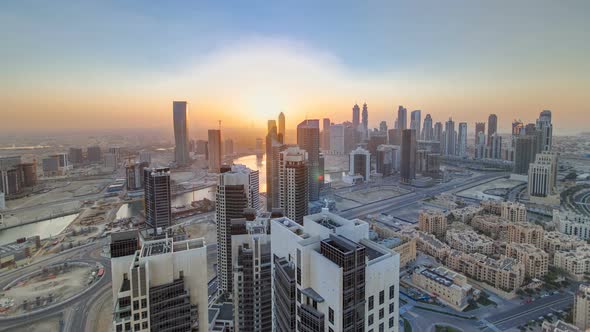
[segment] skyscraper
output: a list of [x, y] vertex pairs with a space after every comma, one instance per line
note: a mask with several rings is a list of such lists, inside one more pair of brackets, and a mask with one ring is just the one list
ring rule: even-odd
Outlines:
[[331, 124], [330, 119], [326, 118], [325, 117], [322, 121], [323, 125], [322, 126], [322, 135], [321, 146], [323, 150], [330, 150], [330, 130]]
[[398, 170], [399, 166], [399, 162], [400, 155], [399, 146], [389, 145], [381, 145], [377, 148], [376, 157], [376, 172], [380, 174], [385, 177], [391, 175]]
[[455, 155], [456, 147], [456, 142], [457, 134], [454, 128], [454, 121], [450, 118], [445, 124], [445, 130], [443, 134], [443, 155]]
[[310, 201], [317, 201], [319, 198], [320, 183], [324, 175], [320, 173], [320, 162], [319, 139], [320, 134], [319, 131], [319, 120], [315, 119], [316, 120], [305, 120], [297, 126], [297, 145], [302, 149], [306, 151], [308, 155], [309, 175], [309, 197]]
[[459, 125], [458, 130], [457, 151], [456, 150], [457, 155], [463, 157], [467, 155], [467, 123], [465, 122], [460, 122]]
[[362, 115], [362, 140], [366, 140], [368, 137], [368, 107], [366, 103], [363, 104]]
[[[443, 127], [441, 122], [436, 122], [433, 129], [433, 141], [437, 141], [443, 143], [442, 140]], [[441, 151], [442, 153], [442, 148]]]
[[550, 110], [545, 110], [540, 113], [539, 118], [536, 123], [537, 130], [541, 131], [542, 139], [541, 146], [543, 151], [550, 151], [552, 146], [552, 125], [551, 120], [552, 116]]
[[374, 328], [380, 331], [394, 332], [399, 330], [399, 255], [369, 239], [369, 224], [360, 220], [348, 220], [326, 211], [317, 214], [306, 216], [302, 226], [286, 218], [272, 219], [271, 224], [271, 239], [273, 263], [273, 315], [274, 327], [278, 332], [295, 331], [369, 331]]
[[356, 149], [350, 152], [349, 157], [349, 175], [354, 176], [359, 175], [363, 177], [363, 181], [366, 182], [369, 180], [370, 174], [370, 162], [371, 156], [370, 152], [358, 146]]
[[190, 164], [189, 147], [188, 111], [187, 102], [185, 101], [173, 101], [173, 119], [175, 142], [175, 160], [178, 165], [183, 166]]
[[401, 137], [402, 131], [403, 130], [395, 128], [397, 129], [392, 129], [388, 130], [388, 144], [391, 145], [396, 145], [400, 146], [401, 144]]
[[284, 143], [285, 143], [285, 114], [284, 116], [283, 112], [280, 112], [278, 119], [279, 123], [278, 130], [278, 135], [277, 135], [279, 142]]
[[429, 141], [433, 140], [434, 133], [433, 132], [433, 124], [432, 119], [430, 114], [426, 114], [423, 125], [422, 135], [422, 139], [425, 140]]
[[475, 145], [485, 144], [485, 135], [484, 138], [482, 143], [479, 133], [481, 132], [485, 134], [485, 122], [476, 122], [475, 127]]
[[524, 175], [528, 173], [529, 165], [531, 163], [534, 161], [537, 150], [537, 137], [530, 135], [525, 135], [516, 137], [515, 145], [514, 162], [514, 168], [513, 172], [516, 174], [522, 174]]
[[360, 123], [360, 107], [357, 105], [359, 104], [355, 104], [352, 109], [352, 124], [355, 130], [357, 130]]
[[234, 280], [233, 295], [235, 331], [253, 331], [272, 331], [272, 288], [271, 265], [272, 261], [271, 250], [271, 242], [269, 218], [259, 217], [254, 220], [245, 220], [245, 234], [232, 235], [232, 242], [233, 282]]
[[330, 146], [329, 150], [333, 153], [338, 154], [345, 154], [345, 126], [342, 124], [332, 124], [330, 127], [330, 141], [329, 139]]
[[244, 217], [244, 210], [250, 208], [258, 210], [259, 206], [259, 173], [250, 169], [243, 165], [233, 165], [230, 171], [219, 174], [219, 177], [216, 194], [216, 209], [215, 213], [217, 229], [219, 288], [221, 292], [231, 294], [233, 285], [232, 276], [231, 245], [232, 227], [232, 220]]
[[488, 144], [491, 144], [491, 136], [496, 133], [497, 133], [497, 124], [498, 119], [496, 114], [490, 114], [488, 118], [488, 131], [487, 138]]
[[172, 217], [171, 208], [170, 168], [145, 168], [143, 172], [144, 193], [145, 201], [144, 207], [145, 211], [145, 224], [156, 232], [158, 228], [164, 229], [171, 226]]
[[220, 171], [221, 165], [221, 161], [222, 153], [221, 149], [222, 145], [221, 138], [221, 131], [216, 129], [209, 129], [208, 132], [208, 160], [209, 172], [213, 172], [216, 173]]
[[416, 132], [416, 137], [418, 140], [421, 136], [421, 110], [416, 110], [411, 112], [411, 114], [410, 129], [414, 129]]
[[299, 223], [303, 223], [303, 217], [308, 214], [309, 190], [308, 156], [306, 151], [296, 146], [285, 148], [279, 155], [279, 206], [287, 217]]
[[530, 164], [528, 172], [528, 188], [529, 198], [532, 199], [536, 197], [544, 198], [555, 194], [556, 190], [557, 170], [558, 157], [557, 154], [546, 151], [536, 154], [535, 162]]
[[416, 141], [415, 130], [411, 129], [407, 129], [402, 132], [401, 158], [400, 165], [400, 182], [407, 184], [411, 184], [412, 180], [416, 179], [415, 178], [416, 170]]
[[491, 142], [489, 146], [489, 148], [488, 157], [492, 159], [502, 159], [502, 138], [498, 133], [494, 133], [491, 138]]
[[388, 127], [386, 121], [381, 121], [379, 127], [379, 131], [383, 133], [387, 133]]
[[403, 130], [407, 129], [407, 109], [401, 105], [398, 107], [397, 124], [397, 128]]
[[284, 144], [279, 141], [277, 129], [275, 120], [268, 120], [268, 130], [266, 138], [266, 182], [267, 204], [267, 211], [272, 211], [273, 208], [279, 207], [279, 173], [278, 169], [279, 165], [279, 154], [284, 148]]

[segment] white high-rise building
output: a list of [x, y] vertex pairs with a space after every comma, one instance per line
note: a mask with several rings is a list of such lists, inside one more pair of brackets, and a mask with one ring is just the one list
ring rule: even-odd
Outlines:
[[370, 152], [358, 146], [356, 149], [350, 152], [349, 157], [349, 175], [353, 177], [354, 176], [359, 175], [363, 177], [364, 182], [368, 181], [370, 177]]
[[552, 116], [550, 110], [545, 110], [540, 113], [539, 119], [537, 119], [536, 126], [537, 130], [540, 130], [542, 134], [541, 133], [542, 141], [541, 146], [543, 151], [550, 151], [552, 146], [552, 121], [551, 123]]
[[230, 171], [219, 174], [216, 196], [216, 211], [215, 211], [217, 230], [219, 288], [221, 292], [231, 294], [232, 290], [232, 267], [231, 254], [232, 220], [243, 218], [244, 214], [244, 210], [250, 208], [259, 210], [259, 172], [251, 170], [243, 165], [233, 165]]
[[587, 331], [590, 327], [590, 285], [581, 284], [578, 289], [576, 293], [574, 298], [573, 315], [573, 322], [576, 327], [583, 331]]
[[465, 122], [460, 122], [458, 128], [457, 150], [456, 151], [457, 155], [463, 157], [467, 155], [467, 123]]
[[171, 238], [147, 241], [138, 248], [139, 238], [130, 234], [119, 235], [113, 234], [111, 249], [113, 257], [111, 261], [113, 284], [113, 331], [162, 331], [167, 330], [208, 332], [208, 294], [207, 263], [207, 250], [203, 238], [183, 241], [175, 241]]
[[399, 331], [399, 254], [393, 252], [369, 239], [369, 224], [358, 219], [348, 220], [324, 210], [323, 212], [305, 217], [303, 226], [287, 218], [279, 218], [271, 221], [271, 242], [273, 262], [273, 327], [276, 332], [297, 331]]
[[433, 122], [430, 114], [427, 114], [424, 120], [423, 125], [422, 134], [421, 136], [423, 140], [425, 140], [430, 141], [434, 139], [433, 126]]
[[421, 134], [421, 110], [416, 110], [411, 112], [410, 128], [408, 129], [414, 129], [416, 132], [416, 138], [418, 139], [422, 137]]
[[330, 152], [337, 154], [342, 154], [346, 153], [345, 148], [345, 126], [341, 124], [332, 124], [329, 131], [330, 135]]
[[[545, 151], [537, 154], [535, 162], [530, 164], [528, 175], [528, 188], [529, 198], [532, 200], [540, 199], [542, 201], [548, 197], [554, 196], [556, 193], [557, 167], [558, 157], [556, 153]], [[558, 197], [556, 202], [559, 202]]]
[[279, 153], [279, 206], [283, 211], [287, 217], [299, 223], [303, 223], [303, 217], [308, 214], [309, 191], [308, 188], [308, 159], [306, 151], [296, 146], [292, 146]]
[[175, 160], [178, 165], [186, 165], [190, 163], [189, 148], [189, 140], [188, 117], [188, 109], [186, 101], [173, 101], [173, 119], [175, 142]]

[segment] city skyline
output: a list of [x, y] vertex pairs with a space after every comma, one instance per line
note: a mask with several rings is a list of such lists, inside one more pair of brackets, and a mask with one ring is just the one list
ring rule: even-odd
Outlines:
[[[578, 120], [588, 113], [584, 87], [589, 85], [589, 67], [584, 60], [590, 53], [587, 43], [588, 23], [583, 14], [589, 5], [584, 2], [572, 3], [567, 9], [554, 3], [522, 2], [506, 9], [502, 4], [490, 4], [487, 8], [461, 1], [443, 5], [433, 3], [418, 5], [382, 4], [347, 6], [305, 4], [294, 9], [287, 4], [229, 8], [225, 4], [199, 5], [181, 2], [162, 11], [159, 5], [125, 6], [112, 2], [90, 3], [67, 6], [61, 2], [49, 4], [7, 4], [1, 15], [0, 26], [6, 25], [6, 52], [0, 56], [0, 66], [6, 74], [0, 80], [0, 106], [7, 115], [0, 128], [6, 131], [24, 129], [169, 127], [169, 100], [187, 100], [191, 105], [190, 121], [213, 129], [221, 119], [226, 127], [263, 126], [264, 121], [283, 111], [287, 118], [286, 128], [293, 129], [302, 119], [328, 117], [335, 122], [349, 120], [352, 105], [367, 102], [370, 114], [369, 127], [377, 127], [382, 119], [392, 128], [397, 106], [404, 105], [410, 112], [418, 108], [438, 121], [450, 117], [470, 123], [484, 120], [490, 112], [498, 115], [500, 132], [507, 132], [515, 113], [526, 122], [533, 122], [539, 112], [547, 108], [560, 114], [554, 121], [557, 135], [576, 133], [586, 129]], [[266, 19], [255, 20], [253, 7]], [[547, 15], [555, 22], [550, 26], [544, 23]]]

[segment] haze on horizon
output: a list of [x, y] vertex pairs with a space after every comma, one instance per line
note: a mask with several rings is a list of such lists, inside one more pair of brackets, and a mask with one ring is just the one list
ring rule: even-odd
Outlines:
[[221, 3], [113, 1], [67, 2], [6, 1], [0, 5], [0, 37], [3, 41], [0, 57], [0, 130], [79, 128], [162, 128], [172, 126], [172, 100], [189, 100], [191, 123], [201, 128], [215, 128], [220, 118], [227, 127], [264, 127], [267, 119], [276, 117], [281, 110], [286, 114], [288, 127], [292, 128], [303, 119], [328, 117], [337, 122], [350, 119], [353, 103], [369, 104], [369, 126], [374, 127], [383, 119], [392, 127], [398, 104], [432, 114], [435, 121], [444, 121], [451, 116], [457, 121], [486, 121], [489, 113], [498, 113], [500, 132], [507, 132], [512, 118], [519, 117], [526, 123], [534, 121], [542, 109], [552, 109], [556, 134], [587, 130], [590, 111], [588, 89], [590, 85], [590, 23], [587, 19], [590, 2], [523, 1], [475, 2], [474, 1], [420, 2], [374, 1], [366, 3], [336, 1], [324, 2], [271, 3], [254, 1], [242, 3]]

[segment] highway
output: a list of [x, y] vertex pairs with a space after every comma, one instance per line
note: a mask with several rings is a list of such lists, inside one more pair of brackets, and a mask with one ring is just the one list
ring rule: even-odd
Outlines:
[[486, 319], [490, 323], [497, 327], [498, 329], [503, 330], [526, 324], [529, 320], [538, 320], [539, 317], [562, 310], [572, 305], [574, 297], [573, 292], [567, 291], [566, 293], [553, 295], [539, 299], [529, 304], [520, 306], [499, 314], [497, 314]]
[[486, 182], [505, 177], [507, 173], [489, 173], [470, 178], [462, 178], [454, 179], [449, 182], [426, 188], [413, 188], [413, 192], [403, 195], [386, 199], [341, 211], [337, 214], [347, 219], [362, 217], [368, 214], [381, 213], [390, 213], [415, 203], [427, 197], [437, 195], [446, 192], [457, 192]]

